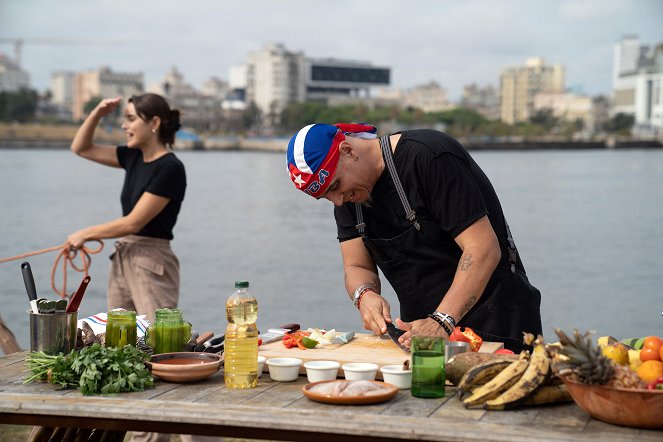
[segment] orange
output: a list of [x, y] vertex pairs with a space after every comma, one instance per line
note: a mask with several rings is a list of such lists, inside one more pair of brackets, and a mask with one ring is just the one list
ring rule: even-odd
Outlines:
[[662, 343], [660, 338], [656, 336], [648, 336], [643, 342], [643, 348], [651, 348], [655, 350], [658, 353]]
[[637, 371], [637, 375], [644, 381], [648, 383], [655, 381], [659, 377], [663, 376], [663, 362], [656, 360], [649, 360], [643, 362]]
[[644, 362], [645, 361], [653, 360], [654, 361], [660, 361], [659, 351], [653, 348], [646, 348], [642, 347], [644, 348], [640, 351], [640, 360]]
[[662, 345], [659, 350], [659, 357], [662, 362], [663, 360], [663, 345]]

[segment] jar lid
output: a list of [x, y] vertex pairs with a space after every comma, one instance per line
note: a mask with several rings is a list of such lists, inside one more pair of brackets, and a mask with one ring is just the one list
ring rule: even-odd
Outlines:
[[235, 282], [235, 288], [248, 288], [249, 286], [249, 281], [239, 280]]

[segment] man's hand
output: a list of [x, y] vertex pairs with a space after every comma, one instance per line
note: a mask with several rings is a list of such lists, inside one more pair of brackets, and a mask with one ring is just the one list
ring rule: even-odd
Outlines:
[[396, 327], [402, 330], [407, 330], [399, 339], [399, 342], [404, 346], [409, 347], [411, 338], [416, 335], [429, 336], [438, 336], [446, 339], [450, 338], [445, 331], [435, 320], [429, 318], [407, 322], [402, 321], [399, 317], [396, 320]]
[[389, 304], [383, 297], [372, 291], [368, 291], [362, 295], [360, 303], [360, 313], [362, 317], [364, 329], [369, 330], [376, 334], [381, 335], [386, 333], [386, 323], [391, 323], [390, 308]]

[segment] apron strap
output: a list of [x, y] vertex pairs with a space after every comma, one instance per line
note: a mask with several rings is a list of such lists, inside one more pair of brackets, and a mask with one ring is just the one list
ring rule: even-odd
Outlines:
[[420, 225], [416, 218], [416, 213], [410, 206], [393, 161], [393, 155], [389, 136], [382, 136], [379, 140], [385, 162], [393, 181], [406, 214], [406, 218], [414, 225], [417, 230], [420, 230]]
[[516, 270], [517, 256], [517, 251], [516, 246], [511, 234], [509, 226], [505, 217], [504, 218], [506, 229], [508, 246], [507, 247], [508, 251], [508, 255], [511, 271], [514, 275]]

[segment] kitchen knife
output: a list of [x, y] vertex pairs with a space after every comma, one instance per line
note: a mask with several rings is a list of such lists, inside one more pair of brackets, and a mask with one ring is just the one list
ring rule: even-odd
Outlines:
[[67, 313], [70, 313], [78, 311], [80, 304], [86, 289], [88, 285], [91, 280], [91, 278], [88, 274], [82, 281], [77, 291], [71, 296], [68, 304], [66, 310]]
[[30, 303], [32, 311], [35, 314], [39, 313], [37, 306], [37, 294], [34, 280], [30, 265], [27, 261], [21, 264], [21, 268], [24, 282]]
[[405, 331], [397, 328], [391, 323], [387, 323], [387, 333], [392, 340], [394, 342], [404, 351], [409, 354], [410, 349], [399, 342], [399, 337], [405, 333]]

